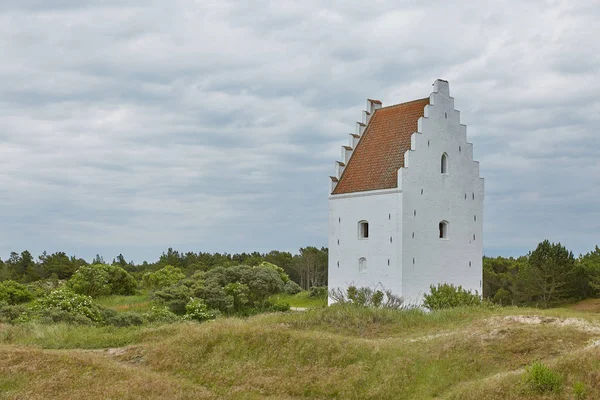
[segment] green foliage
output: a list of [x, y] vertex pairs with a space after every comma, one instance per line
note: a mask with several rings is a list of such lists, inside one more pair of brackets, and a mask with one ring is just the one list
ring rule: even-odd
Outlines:
[[172, 312], [178, 315], [183, 315], [186, 311], [186, 305], [193, 294], [192, 290], [187, 286], [180, 284], [176, 284], [155, 292], [153, 293], [152, 297], [160, 304], [167, 307]]
[[157, 271], [149, 273], [144, 274], [142, 280], [144, 286], [152, 290], [156, 290], [168, 287], [177, 283], [185, 278], [185, 274], [178, 268], [174, 267], [171, 265], [167, 265]]
[[244, 283], [249, 289], [250, 297], [255, 305], [256, 305], [262, 302], [272, 295], [283, 291], [284, 284], [278, 272], [268, 267], [264, 267], [258, 266], [244, 271], [241, 277], [241, 283]]
[[527, 295], [529, 301], [535, 301], [545, 305], [552, 301], [561, 300], [571, 297], [575, 295], [576, 276], [575, 261], [573, 254], [559, 243], [550, 243], [547, 239], [537, 246], [536, 250], [530, 253], [528, 261], [519, 272], [518, 279]]
[[129, 274], [126, 270], [119, 266], [115, 265], [104, 265], [104, 267], [107, 271], [109, 275], [108, 283], [110, 287], [110, 294], [115, 295], [135, 295], [137, 287], [137, 282], [133, 276]]
[[284, 283], [284, 284], [291, 280], [290, 279], [287, 273], [280, 267], [274, 264], [269, 262], [263, 261], [257, 266], [259, 267], [266, 268], [270, 268], [277, 272]]
[[106, 324], [111, 325], [118, 327], [139, 326], [144, 324], [144, 319], [143, 315], [133, 312], [121, 312], [110, 318], [106, 319]]
[[594, 250], [580, 257], [579, 262], [588, 278], [588, 283], [591, 290], [594, 295], [600, 296], [600, 249], [597, 245]]
[[152, 308], [147, 312], [143, 314], [144, 318], [149, 322], [154, 323], [172, 323], [180, 320], [179, 316], [171, 311], [168, 307], [164, 306], [152, 306]]
[[71, 290], [76, 293], [92, 297], [96, 297], [104, 295], [109, 295], [111, 292], [111, 288], [109, 284], [109, 274], [106, 268], [101, 264], [93, 264], [95, 265], [81, 266], [68, 282], [68, 285]]
[[368, 287], [361, 287], [349, 286], [344, 292], [341, 288], [332, 289], [329, 293], [329, 297], [338, 305], [350, 305], [362, 307], [382, 308], [391, 309], [408, 309], [401, 297], [395, 295], [388, 290], [374, 290]]
[[575, 400], [583, 400], [587, 398], [587, 393], [585, 385], [583, 382], [578, 381], [574, 384], [573, 389], [573, 393]]
[[530, 366], [525, 368], [525, 372], [522, 376], [523, 383], [525, 384], [527, 390], [538, 394], [542, 394], [550, 392], [556, 393], [561, 391], [563, 381], [561, 376], [546, 366], [541, 361], [536, 361]]
[[284, 291], [285, 293], [290, 295], [294, 295], [301, 292], [302, 288], [295, 282], [291, 280], [288, 280], [284, 285]]
[[328, 288], [325, 286], [314, 286], [309, 288], [309, 296], [311, 297], [322, 298], [326, 298], [328, 294]]
[[126, 271], [122, 268], [116, 265], [98, 264], [81, 266], [68, 282], [68, 286], [76, 293], [95, 297], [112, 294], [119, 295], [131, 295], [135, 294], [137, 283], [133, 277]]
[[227, 284], [223, 289], [227, 296], [230, 296], [233, 300], [233, 311], [237, 312], [245, 309], [250, 301], [249, 294], [250, 296], [250, 290], [248, 286], [242, 283], [237, 282], [233, 282]]
[[19, 283], [11, 280], [7, 280], [9, 281], [0, 282], [0, 301], [3, 301], [10, 305], [14, 305], [30, 301], [33, 297], [32, 293], [28, 289], [25, 285]]
[[424, 301], [423, 305], [430, 310], [437, 310], [465, 306], [472, 306], [481, 305], [481, 299], [477, 293], [478, 292], [472, 293], [462, 288], [462, 286], [457, 286], [450, 284], [438, 284], [437, 287], [433, 285], [430, 286], [430, 293], [424, 295]]
[[512, 299], [511, 294], [509, 291], [504, 288], [500, 288], [495, 294], [492, 299], [493, 302], [497, 304], [504, 305], [508, 305], [510, 304]]
[[9, 323], [25, 321], [29, 319], [29, 310], [26, 306], [22, 305], [4, 305], [0, 307], [0, 322], [7, 322]]
[[93, 322], [102, 322], [102, 316], [98, 306], [94, 304], [92, 298], [88, 296], [75, 293], [66, 288], [62, 288], [53, 291], [47, 296], [35, 300], [32, 306], [32, 310], [40, 317], [45, 317], [58, 310], [62, 311], [75, 316], [83, 316]]
[[215, 319], [216, 316], [213, 312], [209, 311], [207, 306], [202, 299], [191, 298], [186, 307], [186, 313], [184, 318], [187, 320], [201, 322], [203, 321]]

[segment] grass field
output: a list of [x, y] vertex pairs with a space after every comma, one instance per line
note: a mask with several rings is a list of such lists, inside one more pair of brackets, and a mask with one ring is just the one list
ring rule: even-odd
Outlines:
[[300, 308], [308, 308], [323, 307], [327, 306], [327, 298], [310, 297], [308, 291], [304, 291], [295, 295], [281, 294], [275, 295], [270, 298], [271, 301], [275, 303], [288, 303], [291, 307]]
[[[225, 318], [204, 324], [182, 323], [152, 327], [121, 328], [26, 324], [0, 326], [0, 399], [56, 399], [75, 398], [98, 399], [205, 399], [298, 399], [302, 398], [337, 399], [520, 399], [572, 399], [575, 384], [585, 387], [585, 399], [600, 399], [600, 315], [590, 312], [565, 309], [544, 310], [511, 308], [493, 309], [460, 309], [437, 312], [374, 310], [349, 307], [313, 308], [305, 312], [261, 315], [245, 319]], [[529, 393], [521, 378], [523, 368], [540, 359], [563, 378], [562, 392], [546, 395]]]
[[[510, 308], [492, 309], [472, 308], [435, 312], [375, 310], [350, 307], [321, 307], [302, 312], [258, 315], [247, 319], [225, 318], [204, 324], [185, 323], [139, 328], [78, 327], [65, 325], [0, 325], [0, 398], [5, 399], [162, 399], [294, 399], [307, 398], [332, 399], [574, 399], [574, 386], [583, 387], [587, 399], [600, 399], [600, 314], [570, 308], [546, 310]], [[523, 369], [540, 359], [563, 379], [561, 392], [548, 394], [532, 394], [522, 380]]]
[[134, 296], [125, 296], [115, 295], [100, 297], [93, 300], [99, 305], [119, 311], [129, 311], [144, 312], [149, 310], [152, 306], [149, 294], [144, 292]]

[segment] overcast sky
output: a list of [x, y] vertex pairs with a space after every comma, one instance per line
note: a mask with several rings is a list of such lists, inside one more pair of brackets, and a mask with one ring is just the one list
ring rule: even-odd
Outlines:
[[484, 251], [487, 255], [524, 255], [545, 238], [565, 244], [578, 255], [600, 242], [600, 1], [457, 1], [450, 8], [447, 1], [356, 1], [90, 0], [0, 0], [0, 256], [5, 260], [11, 251], [64, 251], [90, 260], [97, 252], [109, 259], [120, 253], [137, 262], [155, 260], [168, 246], [183, 251], [235, 252], [276, 249], [294, 251], [306, 245], [327, 246], [327, 196], [334, 165], [368, 98], [382, 99], [384, 106], [428, 96], [435, 78], [447, 79], [485, 180]]

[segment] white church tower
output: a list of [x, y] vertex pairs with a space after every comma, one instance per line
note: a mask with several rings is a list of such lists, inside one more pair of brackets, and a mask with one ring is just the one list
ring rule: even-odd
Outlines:
[[482, 236], [484, 183], [479, 174], [479, 163], [473, 160], [473, 145], [467, 141], [466, 126], [460, 124], [459, 111], [454, 109], [454, 99], [450, 97], [448, 81], [436, 80], [431, 95], [422, 99], [385, 107], [377, 100], [368, 100], [361, 122], [356, 122], [356, 132], [350, 135], [350, 144], [342, 147], [342, 159], [336, 163], [336, 176], [331, 176], [331, 193], [329, 197], [329, 262], [328, 283], [330, 289], [354, 286], [387, 289], [404, 298], [406, 303], [421, 304], [424, 294], [429, 292], [429, 286], [444, 283], [459, 285], [468, 290], [482, 292]]

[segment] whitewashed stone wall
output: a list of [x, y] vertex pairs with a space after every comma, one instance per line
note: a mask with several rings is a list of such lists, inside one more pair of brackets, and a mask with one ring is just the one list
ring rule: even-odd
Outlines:
[[[397, 189], [329, 196], [329, 288], [345, 288], [350, 285], [389, 289], [411, 303], [420, 304], [424, 293], [429, 292], [429, 286], [444, 282], [460, 285], [469, 290], [477, 290], [481, 295], [482, 279], [482, 233], [484, 186], [479, 174], [479, 164], [473, 160], [473, 146], [466, 140], [466, 126], [460, 124], [458, 111], [454, 110], [454, 100], [450, 97], [448, 82], [437, 80], [430, 98], [430, 105], [425, 107], [424, 117], [419, 119], [418, 132], [411, 136], [411, 149], [405, 153], [405, 167], [399, 170]], [[369, 222], [369, 239], [359, 239], [359, 221]], [[448, 221], [448, 239], [439, 239], [439, 225], [441, 221]], [[444, 153], [448, 156], [447, 173], [441, 174], [441, 158]], [[367, 271], [359, 271], [359, 260], [364, 257], [367, 261]]]

